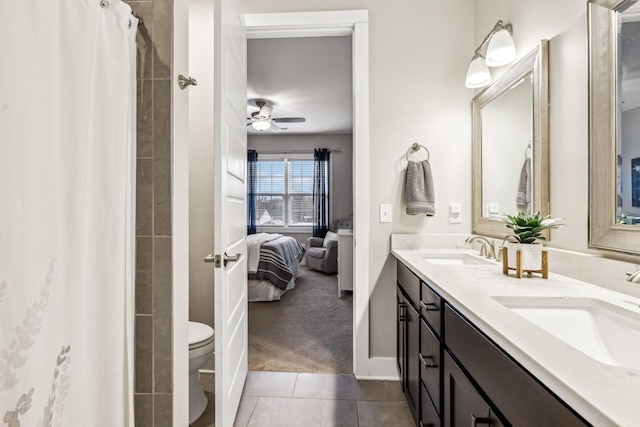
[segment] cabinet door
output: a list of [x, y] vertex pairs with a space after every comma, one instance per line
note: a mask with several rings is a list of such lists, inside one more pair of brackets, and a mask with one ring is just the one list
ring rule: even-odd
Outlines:
[[421, 323], [421, 337], [420, 352], [419, 356], [421, 369], [421, 378], [423, 385], [428, 393], [430, 398], [440, 414], [441, 410], [441, 401], [440, 397], [441, 389], [441, 350], [440, 343], [432, 331], [423, 320]]
[[406, 310], [406, 302], [404, 301], [404, 297], [399, 287], [397, 287], [397, 301], [396, 312], [397, 316], [396, 327], [396, 359], [399, 376], [403, 390], [406, 389], [405, 365], [404, 361], [405, 357], [405, 332]]
[[407, 381], [407, 388], [406, 392], [410, 407], [417, 422], [417, 409], [419, 405], [420, 373], [420, 361], [419, 357], [420, 349], [420, 317], [418, 312], [411, 304], [407, 304], [406, 313], [406, 365], [405, 365]]
[[422, 282], [421, 289], [420, 309], [422, 314], [427, 322], [433, 329], [438, 337], [442, 337], [441, 323], [442, 315], [442, 301], [439, 295], [429, 287], [426, 283]]
[[445, 305], [445, 320], [444, 324], [446, 345], [459, 362], [508, 421], [518, 427], [560, 426], [565, 427], [583, 427], [589, 425], [565, 405], [503, 351], [482, 334], [477, 328], [448, 305]]
[[441, 425], [440, 416], [430, 398], [426, 388], [422, 383], [421, 394], [420, 427], [440, 427]]
[[445, 396], [444, 409], [444, 425], [447, 427], [475, 427], [496, 426], [500, 427], [504, 425], [497, 419], [490, 406], [452, 359], [446, 351], [444, 357], [444, 392]]
[[397, 283], [401, 286], [413, 305], [417, 307], [420, 301], [420, 280], [410, 269], [400, 262], [397, 262]]

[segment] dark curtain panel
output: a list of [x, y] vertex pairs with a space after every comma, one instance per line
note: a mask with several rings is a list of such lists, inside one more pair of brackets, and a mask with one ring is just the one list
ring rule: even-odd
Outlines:
[[330, 156], [330, 149], [314, 149], [314, 179], [313, 194], [314, 214], [313, 237], [324, 237], [329, 229], [329, 198]]
[[255, 150], [248, 150], [247, 153], [247, 228], [247, 234], [256, 234], [256, 226], [257, 208], [256, 204], [257, 192], [257, 167], [258, 155]]

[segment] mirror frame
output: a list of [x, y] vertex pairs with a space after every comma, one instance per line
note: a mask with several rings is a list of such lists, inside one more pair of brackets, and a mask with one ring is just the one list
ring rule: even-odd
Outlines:
[[590, 0], [588, 10], [589, 52], [589, 248], [602, 249], [636, 254], [640, 253], [640, 228], [616, 224], [616, 199], [617, 195], [616, 180], [617, 150], [617, 86], [618, 82], [616, 61], [617, 43], [617, 11], [629, 0]]
[[[489, 86], [476, 95], [472, 100], [473, 120], [472, 166], [472, 233], [499, 238], [503, 238], [510, 233], [503, 222], [498, 219], [482, 216], [482, 134], [481, 109], [529, 73], [533, 74], [533, 117], [532, 128], [533, 132], [532, 147], [533, 160], [532, 167], [533, 188], [532, 199], [534, 212], [540, 211], [543, 216], [549, 215], [550, 208], [549, 197], [549, 106], [548, 75], [548, 40], [541, 40], [538, 46], [522, 58]], [[547, 229], [544, 236], [549, 240], [549, 234]]]

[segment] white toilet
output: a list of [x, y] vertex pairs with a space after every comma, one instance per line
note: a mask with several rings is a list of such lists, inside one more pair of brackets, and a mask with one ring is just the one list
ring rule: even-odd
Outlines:
[[189, 422], [190, 424], [200, 417], [206, 408], [207, 404], [207, 399], [199, 382], [199, 369], [204, 366], [214, 353], [214, 329], [205, 324], [189, 321]]

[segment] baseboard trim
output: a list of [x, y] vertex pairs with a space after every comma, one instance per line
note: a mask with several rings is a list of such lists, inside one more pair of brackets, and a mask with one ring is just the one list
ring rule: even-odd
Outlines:
[[368, 359], [368, 373], [364, 375], [356, 375], [356, 378], [360, 380], [376, 380], [399, 381], [395, 358], [389, 358], [376, 357]]

